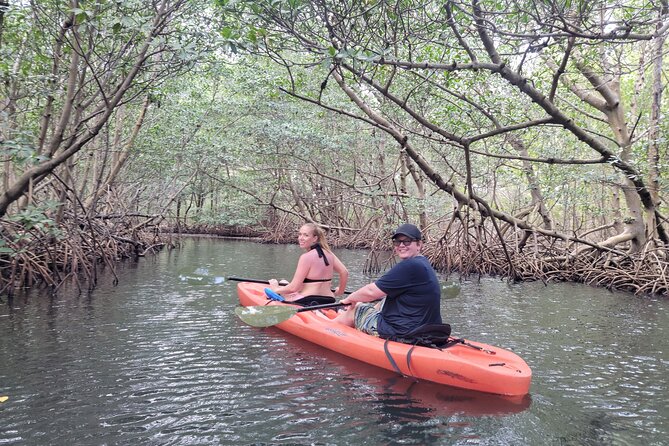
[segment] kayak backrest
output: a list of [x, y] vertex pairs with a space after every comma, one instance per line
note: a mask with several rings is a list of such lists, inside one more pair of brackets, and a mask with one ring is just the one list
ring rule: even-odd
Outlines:
[[426, 324], [414, 330], [408, 334], [391, 337], [387, 339], [397, 342], [414, 345], [439, 348], [443, 347], [448, 343], [451, 332], [451, 328], [450, 324]]
[[292, 302], [290, 303], [298, 304], [305, 307], [327, 304], [332, 304], [336, 302], [336, 298], [328, 296], [313, 295], [309, 295], [311, 296], [306, 296]]

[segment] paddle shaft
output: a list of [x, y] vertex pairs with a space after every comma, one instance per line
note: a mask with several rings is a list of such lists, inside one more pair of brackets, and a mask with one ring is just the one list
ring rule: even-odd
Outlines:
[[[227, 277], [227, 280], [243, 282], [256, 283], [265, 284], [269, 284], [269, 280], [264, 280], [248, 278], [244, 278], [232, 276], [233, 277]], [[348, 291], [344, 291], [344, 294], [350, 294], [353, 292]], [[332, 291], [335, 292], [334, 288]]]
[[299, 312], [309, 311], [323, 309], [332, 308], [336, 308], [338, 307], [352, 305], [350, 304], [346, 304], [337, 302], [337, 303], [328, 304], [324, 304], [311, 306], [300, 308], [296, 310], [296, 313]]
[[236, 277], [232, 276], [234, 277], [227, 277], [227, 280], [238, 281], [243, 282], [258, 283], [265, 284], [269, 284], [269, 280], [261, 280], [257, 279], [245, 278]]

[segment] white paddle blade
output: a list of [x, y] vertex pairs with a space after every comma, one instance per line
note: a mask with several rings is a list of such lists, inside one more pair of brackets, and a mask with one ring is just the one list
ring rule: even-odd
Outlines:
[[297, 308], [289, 306], [279, 306], [274, 305], [270, 306], [263, 306], [235, 307], [235, 314], [244, 322], [249, 325], [256, 327], [266, 327], [278, 324], [288, 319], [297, 312]]

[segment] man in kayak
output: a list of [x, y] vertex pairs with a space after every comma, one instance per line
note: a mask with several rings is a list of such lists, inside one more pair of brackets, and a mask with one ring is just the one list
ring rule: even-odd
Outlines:
[[[403, 224], [397, 228], [392, 237], [395, 253], [401, 261], [374, 282], [364, 286], [339, 302], [350, 305], [346, 311], [337, 316], [335, 321], [358, 329], [366, 333], [384, 338], [390, 338], [405, 335], [424, 325], [442, 323], [440, 308], [440, 285], [435, 272], [427, 259], [420, 253], [423, 245], [421, 231], [413, 224]], [[383, 303], [374, 305], [370, 302], [384, 298]]]

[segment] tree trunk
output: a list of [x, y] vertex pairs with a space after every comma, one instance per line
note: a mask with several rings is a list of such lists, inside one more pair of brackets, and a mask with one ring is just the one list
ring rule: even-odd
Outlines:
[[[73, 130], [86, 128], [87, 129], [66, 139], [64, 137], [74, 103], [76, 80], [79, 75], [79, 66], [73, 62], [79, 58], [78, 52], [74, 51], [72, 56], [65, 95], [66, 100], [60, 115], [59, 122], [48, 144], [48, 151], [50, 158], [27, 170], [8, 186], [0, 196], [0, 218], [5, 215], [10, 205], [20, 198], [28, 189], [32, 182], [41, 180], [59, 166], [77, 153], [99, 133], [134, 82], [136, 77], [147, 61], [147, 54], [159, 32], [166, 24], [168, 18], [182, 2], [178, 1], [173, 5], [169, 5], [164, 1], [158, 5], [158, 10], [154, 17], [151, 29], [141, 44], [127, 72], [121, 79], [119, 84], [103, 98], [91, 115], [80, 122], [72, 123], [69, 127]], [[74, 33], [76, 26], [65, 23], [63, 27], [67, 32]], [[79, 36], [73, 36], [75, 42]]]
[[[661, 177], [659, 168], [660, 160], [659, 141], [663, 83], [662, 84], [663, 52], [665, 38], [665, 34], [660, 34], [655, 40], [653, 48], [653, 73], [651, 109], [649, 127], [647, 156], [650, 193], [655, 206], [660, 206], [660, 201], [659, 194]], [[657, 229], [661, 223], [657, 219], [654, 210], [646, 209], [646, 218], [648, 222], [648, 229], [647, 234], [650, 239], [655, 239], [657, 236]], [[657, 28], [659, 31], [668, 13], [667, 2], [663, 1]]]

